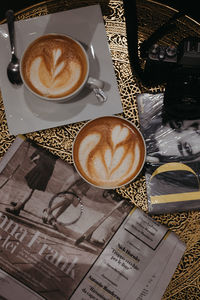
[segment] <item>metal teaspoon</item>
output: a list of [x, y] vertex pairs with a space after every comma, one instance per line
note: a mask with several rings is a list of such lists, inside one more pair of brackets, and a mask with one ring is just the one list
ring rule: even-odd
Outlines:
[[20, 75], [19, 64], [19, 60], [16, 55], [15, 52], [14, 32], [14, 13], [11, 9], [6, 12], [6, 16], [9, 34], [11, 50], [11, 53], [12, 55], [10, 63], [8, 64], [7, 71], [8, 78], [12, 84], [20, 85], [22, 84], [22, 80]]

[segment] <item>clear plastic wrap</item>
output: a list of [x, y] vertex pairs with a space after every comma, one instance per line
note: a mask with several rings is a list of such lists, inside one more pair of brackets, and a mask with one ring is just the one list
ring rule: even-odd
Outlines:
[[141, 94], [137, 96], [137, 100], [141, 132], [142, 132], [146, 142], [147, 151], [146, 166], [146, 178], [149, 213], [157, 214], [170, 212], [191, 210], [200, 208], [200, 187], [199, 183], [200, 167], [200, 120], [167, 121], [163, 114], [163, 93], [157, 94]]

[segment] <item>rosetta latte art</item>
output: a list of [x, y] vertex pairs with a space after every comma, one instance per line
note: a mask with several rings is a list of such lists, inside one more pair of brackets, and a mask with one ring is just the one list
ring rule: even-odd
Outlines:
[[52, 98], [67, 96], [77, 90], [85, 78], [87, 66], [85, 55], [80, 46], [76, 42], [65, 36], [53, 35], [48, 35], [40, 38], [30, 45], [25, 54], [23, 60], [23, 75], [28, 85], [33, 91], [42, 96]]
[[141, 165], [141, 142], [135, 133], [128, 127], [123, 124], [117, 124], [115, 121], [114, 124], [102, 124], [91, 129], [81, 137], [80, 143], [76, 155], [81, 172], [88, 181], [98, 186], [109, 187], [122, 185], [129, 181], [138, 171], [138, 169]]
[[52, 63], [47, 66], [46, 61], [43, 57], [37, 57], [32, 63], [30, 69], [30, 83], [38, 89], [41, 94], [47, 97], [50, 96], [55, 96], [59, 94], [65, 94], [75, 86], [80, 77], [81, 73], [81, 66], [75, 61], [70, 62], [66, 63], [64, 59], [61, 59], [61, 62], [58, 63], [59, 58], [61, 55], [61, 49], [58, 48], [53, 50], [51, 54], [52, 58]]

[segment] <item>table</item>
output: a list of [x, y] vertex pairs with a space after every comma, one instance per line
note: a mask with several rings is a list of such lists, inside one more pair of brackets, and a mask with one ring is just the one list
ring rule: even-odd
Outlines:
[[[121, 97], [124, 112], [123, 116], [127, 119], [133, 122], [139, 127], [139, 123], [136, 102], [136, 94], [149, 91], [158, 92], [163, 92], [163, 86], [148, 89], [133, 75], [128, 56], [126, 32], [123, 4], [122, 0], [73, 0], [69, 1], [57, 0], [47, 0], [17, 12], [16, 17], [18, 20], [38, 16], [88, 5], [100, 3], [104, 19], [107, 36]], [[177, 268], [171, 281], [162, 299], [200, 299], [200, 288], [199, 284], [200, 272], [200, 213], [197, 211], [190, 211], [181, 213], [153, 216], [157, 221], [167, 226], [179, 236], [181, 240], [185, 242], [187, 246], [186, 252]], [[78, 123], [32, 133], [25, 135], [30, 139], [41, 145], [70, 163], [72, 163], [71, 150], [74, 137], [83, 124]], [[162, 23], [166, 20], [174, 13], [174, 9], [168, 7], [149, 0], [137, 0], [139, 23], [139, 40], [141, 41], [145, 39]], [[141, 175], [136, 181], [125, 187], [116, 191], [128, 200], [135, 204], [143, 210], [147, 212], [147, 201], [145, 181], [144, 175]], [[200, 24], [188, 17], [184, 17], [178, 23], [178, 32], [176, 36], [170, 34], [163, 39], [163, 42], [167, 44], [172, 41], [177, 42], [181, 38], [191, 34], [196, 35], [200, 33]], [[16, 137], [10, 135], [8, 131], [2, 99], [0, 99], [0, 157], [2, 157]]]

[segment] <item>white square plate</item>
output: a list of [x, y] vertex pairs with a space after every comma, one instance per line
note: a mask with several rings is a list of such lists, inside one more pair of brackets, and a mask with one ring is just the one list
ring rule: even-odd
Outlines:
[[14, 135], [27, 133], [77, 122], [92, 119], [100, 116], [120, 113], [123, 111], [111, 57], [108, 46], [106, 33], [99, 4], [90, 6], [56, 13], [15, 22], [15, 35], [17, 56], [20, 58], [25, 47], [33, 40], [41, 35], [49, 33], [60, 33], [69, 35], [80, 41], [86, 48], [90, 61], [90, 76], [103, 80], [105, 83], [105, 92], [108, 98], [107, 102], [99, 104], [93, 92], [86, 87], [76, 98], [65, 103], [53, 103], [39, 99], [31, 94], [23, 85], [16, 87], [11, 84], [8, 79], [6, 70], [11, 56], [7, 24], [0, 25], [0, 86], [7, 119], [8, 127], [10, 134]]

